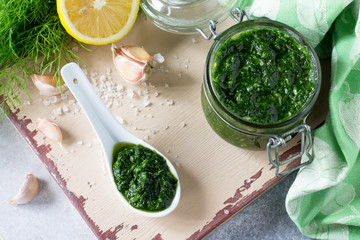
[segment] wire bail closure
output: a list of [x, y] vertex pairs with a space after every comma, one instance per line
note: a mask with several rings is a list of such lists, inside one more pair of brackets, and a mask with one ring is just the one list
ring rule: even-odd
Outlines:
[[[268, 158], [270, 162], [276, 169], [276, 176], [281, 177], [290, 173], [306, 165], [308, 165], [313, 161], [313, 157], [310, 151], [312, 147], [313, 143], [312, 139], [310, 126], [306, 124], [304, 119], [304, 123], [287, 132], [280, 136], [276, 136], [270, 137], [266, 148], [267, 150]], [[301, 150], [299, 153], [284, 160], [280, 160], [279, 153], [279, 146], [286, 147], [286, 143], [292, 139], [292, 135], [296, 134], [301, 132]], [[301, 157], [304, 153], [308, 156], [308, 160], [302, 163], [284, 171], [279, 173], [280, 167]], [[273, 148], [274, 150], [275, 159], [274, 160], [271, 151]]]
[[[216, 32], [216, 26], [218, 22], [217, 20], [209, 20], [209, 23], [208, 28], [210, 32], [210, 33], [208, 36], [201, 28], [197, 27], [194, 29], [196, 30], [207, 40], [211, 40], [212, 36], [214, 40], [219, 37], [222, 33], [223, 32], [217, 33]], [[245, 11], [240, 9], [241, 8], [236, 7], [230, 11], [230, 14], [233, 20], [237, 23], [243, 22], [245, 17], [247, 21], [249, 19]]]

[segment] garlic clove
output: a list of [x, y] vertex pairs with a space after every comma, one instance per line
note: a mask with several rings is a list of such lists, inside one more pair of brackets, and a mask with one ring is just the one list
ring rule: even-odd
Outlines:
[[25, 204], [29, 202], [37, 195], [38, 191], [38, 182], [35, 176], [31, 173], [28, 173], [26, 177], [18, 192], [14, 197], [9, 203], [14, 204]]
[[145, 80], [146, 76], [144, 72], [145, 68], [145, 64], [140, 62], [134, 61], [125, 56], [119, 56], [114, 60], [115, 62], [116, 68], [120, 75], [126, 80], [133, 83], [139, 81]]
[[140, 47], [136, 46], [123, 46], [120, 48], [123, 53], [133, 59], [137, 60], [141, 62], [146, 63], [153, 59], [146, 51], [146, 50]]
[[[64, 83], [61, 87], [57, 87], [57, 82], [56, 78], [52, 76], [42, 75], [33, 74], [32, 76], [31, 74], [31, 78], [35, 86], [40, 90], [40, 94], [42, 95], [51, 96], [57, 95], [61, 93], [61, 91], [63, 91], [67, 89], [66, 85]], [[63, 82], [62, 78], [61, 81]]]
[[123, 46], [119, 48], [114, 47], [113, 45], [112, 49], [113, 53], [113, 61], [116, 68], [122, 78], [127, 81], [131, 83], [137, 83], [146, 80], [151, 73], [156, 63], [153, 59], [143, 48], [131, 46]]
[[39, 118], [36, 123], [36, 126], [39, 131], [47, 138], [54, 142], [58, 143], [61, 145], [63, 139], [61, 131], [58, 125], [51, 121], [51, 120], [44, 118]]

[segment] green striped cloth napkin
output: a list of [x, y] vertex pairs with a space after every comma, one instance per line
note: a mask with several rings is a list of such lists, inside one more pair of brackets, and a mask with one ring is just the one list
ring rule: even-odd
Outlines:
[[246, 11], [250, 18], [265, 17], [285, 23], [302, 33], [316, 49], [320, 57], [331, 57], [331, 87], [329, 99], [329, 106], [330, 112], [324, 125], [318, 129], [314, 131], [313, 162], [299, 171], [295, 181], [289, 190], [286, 201], [286, 206], [288, 214], [303, 234], [311, 238], [340, 240], [345, 239], [360, 239], [360, 121], [360, 0], [239, 0], [236, 5]]

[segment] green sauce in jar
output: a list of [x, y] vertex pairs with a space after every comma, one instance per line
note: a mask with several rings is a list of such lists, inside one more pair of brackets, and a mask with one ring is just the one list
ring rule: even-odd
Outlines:
[[238, 117], [246, 121], [259, 124], [271, 124], [278, 123], [290, 118], [300, 111], [308, 100], [313, 94], [315, 88], [314, 79], [314, 71], [311, 56], [307, 48], [301, 45], [289, 34], [275, 29], [261, 28], [257, 28], [240, 33], [226, 40], [216, 54], [212, 71], [213, 87], [218, 98], [225, 108]]

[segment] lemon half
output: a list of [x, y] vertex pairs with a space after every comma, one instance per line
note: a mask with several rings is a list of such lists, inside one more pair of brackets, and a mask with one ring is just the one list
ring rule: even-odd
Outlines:
[[117, 41], [124, 37], [131, 29], [136, 19], [139, 8], [139, 4], [140, 0], [57, 0], [57, 9], [60, 20], [63, 26], [70, 35], [81, 42], [96, 45], [101, 45]]

